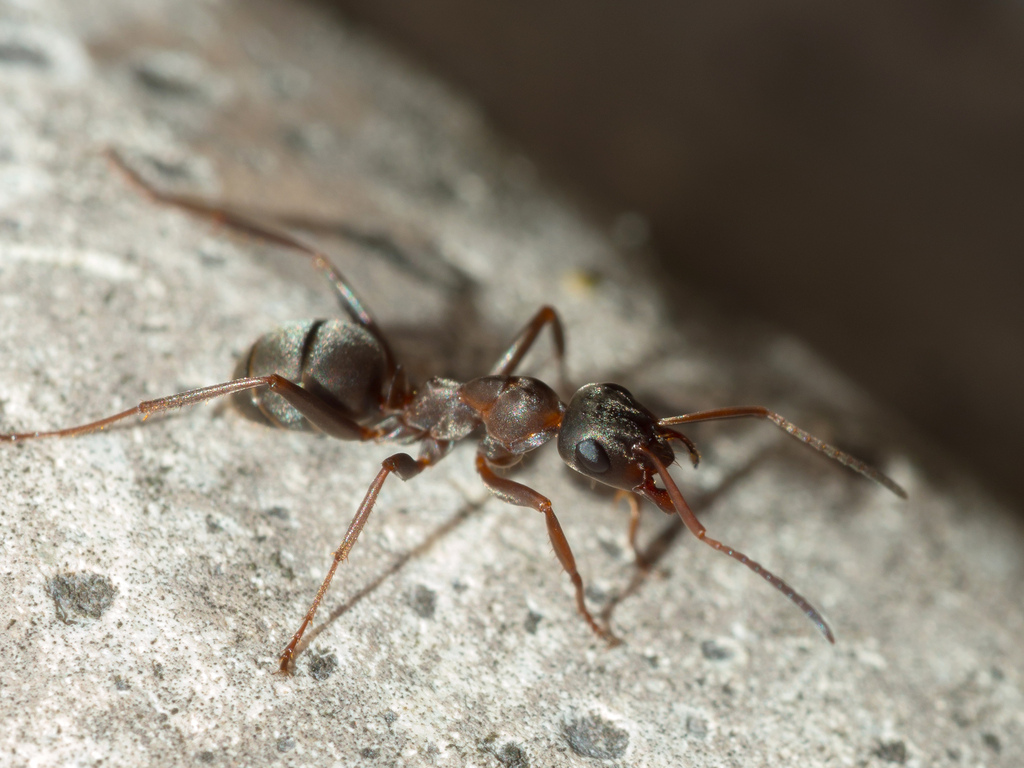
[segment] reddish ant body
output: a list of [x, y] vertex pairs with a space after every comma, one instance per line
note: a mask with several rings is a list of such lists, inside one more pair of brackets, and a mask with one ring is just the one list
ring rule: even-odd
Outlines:
[[[730, 407], [659, 419], [617, 384], [586, 384], [564, 405], [552, 388], [538, 379], [514, 375], [517, 367], [544, 327], [551, 327], [558, 364], [563, 366], [564, 338], [561, 322], [551, 306], [540, 309], [486, 375], [463, 383], [436, 376], [417, 389], [411, 385], [380, 329], [342, 275], [319, 250], [293, 236], [194, 198], [166, 193], [152, 187], [111, 152], [111, 161], [150, 198], [229, 225], [240, 231], [307, 254], [335, 289], [348, 320], [320, 320], [289, 324], [260, 338], [250, 350], [242, 378], [141, 403], [132, 409], [79, 426], [49, 431], [3, 434], [0, 438], [9, 442], [47, 437], [70, 437], [101, 429], [128, 417], [148, 415], [247, 391], [253, 405], [275, 426], [291, 429], [315, 428], [337, 439], [419, 444], [418, 459], [400, 451], [387, 458], [368, 489], [299, 628], [280, 657], [280, 671], [288, 672], [305, 629], [309, 626], [337, 568], [352, 549], [389, 474], [407, 481], [446, 456], [457, 441], [480, 434], [475, 466], [485, 485], [504, 502], [534, 509], [545, 516], [549, 536], [559, 561], [574, 584], [577, 608], [593, 631], [607, 640], [612, 635], [595, 621], [585, 602], [583, 584], [570, 549], [549, 499], [531, 488], [497, 474], [494, 469], [514, 466], [525, 454], [556, 438], [559, 455], [568, 466], [591, 479], [650, 500], [666, 513], [677, 514], [696, 537], [747, 566], [795, 603], [831, 643], [834, 635], [818, 611], [789, 585], [743, 554], [707, 536], [667, 470], [676, 459], [671, 442], [681, 443], [696, 467], [700, 457], [693, 443], [674, 427], [688, 423], [740, 417], [766, 418], [800, 441], [906, 498], [904, 490], [882, 473], [807, 433], [763, 407]], [[638, 505], [634, 504], [629, 538], [634, 550]]]

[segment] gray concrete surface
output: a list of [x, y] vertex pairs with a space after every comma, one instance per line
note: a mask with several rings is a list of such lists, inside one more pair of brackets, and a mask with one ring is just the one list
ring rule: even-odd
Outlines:
[[[517, 476], [553, 498], [595, 605], [624, 643], [610, 650], [580, 621], [538, 515], [490, 500], [473, 472], [471, 445], [411, 483], [388, 486], [349, 563], [343, 567], [293, 677], [275, 675], [277, 655], [295, 629], [364, 490], [390, 448], [269, 430], [220, 403], [78, 439], [0, 446], [0, 764], [15, 765], [871, 766], [1020, 765], [1024, 749], [1021, 528], [943, 453], [921, 444], [792, 339], [726, 318], [693, 296], [679, 296], [693, 321], [667, 328], [647, 274], [544, 184], [528, 161], [496, 143], [473, 108], [338, 19], [300, 5], [266, 2], [0, 2], [0, 430], [49, 428], [111, 413], [144, 399], [230, 378], [235, 361], [258, 335], [287, 320], [335, 313], [329, 293], [298, 257], [239, 238], [144, 200], [110, 169], [100, 153], [114, 145], [154, 181], [314, 225], [416, 372], [479, 373], [540, 304], [557, 303], [567, 328], [574, 380], [621, 380], [661, 413], [758, 401], [879, 464], [908, 488], [906, 504], [760, 424], [711, 424], [688, 432], [705, 451], [704, 465], [675, 472], [712, 534], [752, 554], [826, 611], [839, 641], [832, 648], [789, 603], [747, 571], [647, 512], [643, 541], [670, 539], [649, 579], [635, 580], [622, 505], [571, 477], [550, 448]], [[543, 352], [526, 367], [553, 378]]]

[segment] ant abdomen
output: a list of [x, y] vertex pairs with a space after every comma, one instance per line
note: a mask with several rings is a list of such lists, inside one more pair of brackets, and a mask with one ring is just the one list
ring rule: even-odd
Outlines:
[[[367, 328], [337, 319], [292, 321], [259, 338], [252, 347], [245, 366], [245, 376], [257, 377], [275, 374], [301, 384], [303, 388], [340, 406], [354, 422], [365, 423], [379, 419], [387, 380], [388, 358], [378, 338]], [[249, 400], [272, 425], [288, 429], [310, 429], [310, 422], [280, 395], [267, 388], [239, 392], [239, 397]]]

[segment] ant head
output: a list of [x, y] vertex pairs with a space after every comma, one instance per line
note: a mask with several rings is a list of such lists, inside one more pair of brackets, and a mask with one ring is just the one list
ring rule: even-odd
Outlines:
[[563, 417], [558, 437], [558, 451], [563, 461], [577, 472], [609, 486], [629, 490], [645, 487], [655, 471], [636, 449], [641, 446], [654, 453], [668, 467], [674, 460], [674, 454], [654, 415], [637, 401], [629, 391], [617, 384], [594, 384], [583, 385], [573, 396]]

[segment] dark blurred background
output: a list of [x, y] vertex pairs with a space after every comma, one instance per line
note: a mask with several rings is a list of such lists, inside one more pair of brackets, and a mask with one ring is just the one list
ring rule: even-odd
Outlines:
[[345, 12], [470, 94], [487, 110], [495, 125], [532, 155], [546, 172], [597, 203], [594, 210], [638, 212], [648, 222], [662, 270], [734, 312], [759, 315], [804, 338], [880, 399], [951, 448], [1019, 508], [1024, 507], [1024, 474], [1018, 468], [1024, 421], [1024, 259], [1024, 5], [1009, 0], [825, 3], [815, 0], [729, 0], [713, 3], [661, 0], [629, 4], [614, 0], [513, 1], [439, 0], [423, 3], [334, 0]]

